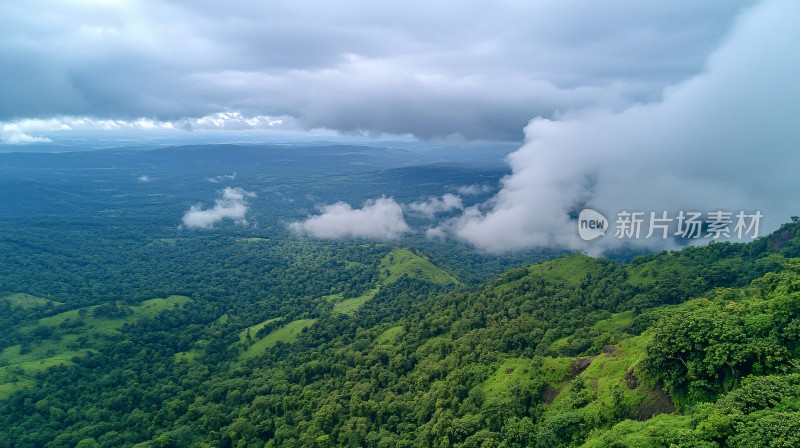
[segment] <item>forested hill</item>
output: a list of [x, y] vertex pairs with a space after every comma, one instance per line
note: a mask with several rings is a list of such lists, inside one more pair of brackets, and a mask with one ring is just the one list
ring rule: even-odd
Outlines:
[[[344, 292], [308, 296], [291, 307], [271, 308], [257, 319], [248, 316], [260, 308], [241, 301], [224, 307], [203, 296], [173, 296], [132, 304], [96, 305], [60, 312], [60, 304], [32, 296], [10, 295], [0, 304], [19, 318], [2, 354], [9, 364], [13, 356], [54, 365], [31, 374], [13, 364], [2, 368], [8, 392], [0, 402], [0, 446], [32, 446], [415, 447], [723, 447], [800, 446], [800, 258], [800, 223], [796, 222], [750, 244], [721, 243], [640, 257], [627, 265], [577, 254], [509, 270], [481, 287], [468, 287], [415, 251], [370, 249], [361, 259], [375, 268]], [[32, 309], [54, 309], [41, 318]], [[69, 359], [57, 362], [61, 353], [69, 351]]]

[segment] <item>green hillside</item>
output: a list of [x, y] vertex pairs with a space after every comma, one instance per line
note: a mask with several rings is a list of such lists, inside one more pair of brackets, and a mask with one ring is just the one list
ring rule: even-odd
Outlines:
[[[716, 322], [732, 322], [732, 313], [761, 309], [751, 324], [744, 318], [739, 331], [790, 328], [772, 317], [791, 323], [800, 317], [800, 306], [763, 311], [766, 303], [800, 303], [800, 296], [785, 297], [800, 276], [799, 261], [791, 261], [765, 240], [749, 245], [724, 245], [649, 256], [627, 265], [575, 255], [508, 272], [475, 293], [437, 296], [420, 305], [418, 312], [399, 320], [397, 325], [369, 332], [327, 357], [326, 344], [309, 354], [307, 363], [287, 362], [302, 371], [330, 372], [323, 366], [363, 353], [340, 380], [304, 375], [304, 394], [298, 395], [297, 416], [293, 423], [303, 429], [273, 437], [276, 445], [296, 439], [301, 446], [322, 443], [346, 447], [353, 439], [369, 445], [370, 433], [391, 446], [609, 446], [696, 446], [715, 443], [722, 436], [738, 442], [754, 435], [742, 431], [736, 420], [729, 420], [711, 437], [703, 435], [706, 427], [685, 417], [708, 403], [722, 401], [748, 383], [754, 365], [761, 375], [774, 375], [794, 368], [789, 356], [779, 359], [776, 354], [794, 352], [795, 341], [779, 338], [768, 348], [769, 335], [755, 333], [752, 344], [736, 338], [730, 342], [729, 353], [752, 353], [751, 358], [731, 359], [704, 366], [709, 354], [698, 356], [698, 368], [671, 374], [663, 363], [675, 355], [659, 355], [672, 341], [668, 337], [671, 319], [678, 325], [688, 320], [682, 313], [697, 313], [698, 307], [710, 306], [721, 316]], [[373, 411], [364, 422], [369, 430], [360, 432], [350, 424], [360, 418], [344, 409], [356, 398], [345, 392], [370, 385], [379, 371], [393, 379], [365, 396]], [[384, 420], [404, 408], [412, 431]], [[312, 409], [340, 409], [333, 425]], [[246, 406], [248, 420], [266, 419], [270, 412]], [[273, 377], [281, 368], [268, 366], [254, 378]], [[763, 283], [774, 285], [778, 295], [758, 295]], [[789, 434], [792, 426], [771, 428], [775, 434]], [[689, 328], [685, 340], [702, 340], [706, 334], [694, 336]], [[407, 353], [413, 353], [415, 362], [402, 366]], [[673, 377], [698, 376], [672, 384]]]
[[9, 304], [12, 309], [20, 309], [41, 308], [49, 306], [53, 306], [60, 305], [60, 303], [47, 299], [26, 294], [18, 293], [0, 297], [0, 302], [5, 302]]
[[[800, 422], [800, 224], [794, 223], [748, 245], [720, 243], [639, 257], [627, 264], [578, 254], [511, 269], [479, 287], [466, 287], [424, 258], [404, 248], [370, 252], [373, 265], [348, 260], [331, 263], [332, 277], [360, 276], [360, 287], [346, 290], [329, 287], [276, 304], [264, 298], [282, 285], [227, 307], [207, 298], [208, 307], [186, 299], [145, 302], [137, 307], [99, 305], [45, 316], [19, 324], [14, 333], [30, 342], [24, 355], [16, 344], [6, 347], [1, 357], [14, 365], [3, 367], [0, 407], [0, 436], [38, 446], [74, 446], [80, 443], [104, 446], [431, 447], [714, 447], [799, 446]], [[311, 264], [315, 254], [309, 251], [300, 260]], [[182, 303], [173, 313], [155, 313]]]
[[368, 291], [360, 296], [346, 299], [342, 299], [334, 304], [333, 311], [334, 313], [352, 315], [366, 302], [374, 297], [379, 292], [380, 288], [378, 287]]
[[387, 255], [383, 259], [378, 267], [381, 273], [384, 283], [393, 283], [405, 276], [417, 279], [438, 285], [458, 284], [458, 280], [443, 270], [437, 267], [423, 257], [405, 249], [394, 249]]
[[273, 318], [249, 327], [239, 333], [239, 342], [246, 342], [249, 334], [251, 339], [253, 336], [258, 334], [258, 332], [267, 326], [281, 320], [281, 318]]
[[272, 331], [264, 337], [256, 341], [251, 345], [240, 355], [240, 359], [248, 359], [260, 355], [266, 350], [281, 342], [289, 344], [295, 341], [302, 330], [314, 324], [317, 319], [300, 319], [288, 323]]
[[460, 282], [445, 271], [439, 268], [423, 257], [408, 250], [396, 248], [392, 250], [383, 258], [378, 266], [378, 270], [380, 274], [380, 279], [376, 287], [356, 297], [343, 298], [341, 294], [330, 295], [323, 298], [327, 301], [334, 302], [333, 312], [339, 314], [352, 315], [368, 301], [372, 299], [383, 287], [390, 285], [404, 278], [413, 279], [440, 286], [456, 285]]
[[[141, 319], [155, 316], [162, 311], [173, 309], [189, 301], [189, 297], [179, 296], [172, 296], [165, 298], [150, 299], [134, 306], [111, 304], [80, 308], [39, 319], [34, 323], [19, 327], [14, 331], [24, 342], [8, 346], [0, 351], [0, 399], [12, 392], [33, 384], [35, 375], [55, 366], [64, 365], [73, 365], [75, 360], [99, 349], [113, 340], [123, 326], [134, 323]], [[25, 308], [30, 308], [32, 303], [38, 303], [41, 307], [52, 303], [45, 299], [16, 294], [13, 300], [24, 300]], [[33, 342], [27, 341], [31, 337], [35, 338]]]
[[[353, 316], [366, 302], [372, 299], [384, 288], [403, 279], [413, 279], [426, 283], [442, 286], [459, 284], [457, 280], [445, 271], [435, 266], [423, 257], [405, 249], [393, 249], [383, 257], [378, 267], [380, 275], [376, 285], [359, 296], [346, 298], [340, 293], [323, 296], [319, 301], [333, 304], [332, 311], [333, 315]], [[234, 345], [241, 348], [242, 352], [239, 356], [239, 360], [246, 360], [263, 354], [279, 342], [290, 344], [296, 341], [301, 331], [315, 323], [318, 319], [298, 319], [272, 329], [273, 325], [284, 318], [272, 318], [242, 330], [239, 334], [239, 344]], [[179, 355], [188, 359], [196, 359], [197, 350]], [[259, 336], [265, 326], [270, 326], [270, 331]], [[348, 266], [358, 266], [358, 263], [348, 262]], [[248, 332], [251, 339], [246, 339]]]
[[[343, 293], [328, 294], [317, 299], [313, 299], [315, 303], [333, 305], [330, 309], [332, 315], [353, 316], [382, 290], [402, 280], [412, 279], [425, 284], [440, 286], [455, 285], [460, 283], [445, 271], [435, 266], [423, 257], [405, 249], [393, 249], [382, 257], [380, 262], [375, 268], [380, 273], [372, 288], [357, 296], [345, 298]], [[230, 350], [238, 353], [237, 360], [247, 360], [264, 354], [281, 342], [288, 344], [296, 342], [302, 331], [314, 324], [319, 319], [311, 318], [294, 319], [286, 323], [288, 317], [274, 317], [240, 330], [236, 340], [229, 345]], [[209, 343], [208, 339], [202, 339], [189, 349], [174, 354], [174, 360], [197, 361], [206, 355]], [[206, 331], [217, 332], [228, 323], [229, 315], [225, 313]], [[351, 268], [364, 269], [363, 264], [347, 261], [345, 265]]]

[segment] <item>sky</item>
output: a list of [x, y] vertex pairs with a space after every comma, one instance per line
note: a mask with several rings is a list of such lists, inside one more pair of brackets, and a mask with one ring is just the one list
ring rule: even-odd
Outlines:
[[154, 135], [163, 130], [330, 130], [343, 133], [409, 136], [421, 139], [521, 141], [528, 121], [535, 117], [555, 118], [572, 110], [601, 109], [620, 110], [635, 103], [659, 100], [664, 88], [701, 72], [709, 54], [725, 39], [738, 15], [752, 3], [727, 1], [654, 3], [629, 0], [596, 2], [554, 0], [485, 2], [459, 1], [354, 2], [298, 1], [294, 2], [121, 0], [25, 1], [1, 0], [0, 5], [0, 119], [4, 144], [41, 143], [65, 137], [70, 131], [135, 131], [134, 135]]
[[[669, 249], [672, 239], [629, 242], [608, 236], [587, 242], [578, 238], [574, 214], [588, 206], [610, 220], [627, 211], [677, 214], [681, 211], [763, 213], [762, 234], [797, 214], [800, 130], [800, 59], [798, 55], [800, 4], [791, 0], [646, 2], [629, 0], [594, 2], [564, 0], [400, 2], [113, 1], [109, 0], [0, 2], [0, 141], [5, 147], [55, 143], [72, 135], [111, 139], [118, 136], [149, 138], [207, 132], [253, 133], [258, 136], [350, 136], [445, 142], [516, 142], [519, 148], [506, 159], [512, 173], [488, 190], [495, 192], [489, 201], [465, 208], [462, 193], [452, 191], [411, 204], [400, 204], [390, 197], [376, 197], [362, 204], [319, 204], [319, 212], [288, 226], [299, 235], [323, 238], [397, 239], [410, 232], [425, 232], [430, 238], [454, 238], [489, 253], [551, 246], [596, 253], [633, 243]], [[246, 224], [247, 186], [230, 186], [209, 209], [197, 205], [187, 211], [184, 225], [204, 229], [225, 218]], [[411, 229], [403, 217], [410, 213], [432, 218], [428, 229]]]

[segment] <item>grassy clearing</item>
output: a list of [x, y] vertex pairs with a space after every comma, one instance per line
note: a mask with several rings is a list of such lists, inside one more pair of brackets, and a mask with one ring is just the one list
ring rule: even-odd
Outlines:
[[344, 299], [341, 293], [325, 296], [321, 298], [330, 303], [334, 303], [333, 314], [353, 315], [368, 301], [372, 299], [379, 291], [381, 287], [396, 282], [405, 276], [440, 285], [458, 284], [458, 280], [434, 265], [424, 258], [404, 249], [394, 249], [383, 258], [379, 266], [379, 271], [381, 275], [381, 279], [375, 287], [359, 297]]
[[5, 366], [12, 366], [20, 364], [54, 357], [77, 348], [78, 335], [66, 335], [61, 340], [45, 339], [38, 343], [32, 344], [23, 349], [22, 345], [18, 344], [4, 348], [0, 353], [0, 365]]
[[175, 361], [184, 361], [193, 362], [201, 355], [200, 350], [192, 349], [188, 351], [175, 353], [174, 357]]
[[39, 319], [37, 323], [22, 327], [18, 330], [20, 334], [26, 335], [42, 327], [49, 327], [53, 329], [66, 325], [75, 324], [75, 327], [64, 332], [68, 334], [82, 334], [113, 335], [118, 333], [120, 328], [126, 323], [131, 323], [141, 318], [152, 317], [161, 312], [183, 304], [189, 301], [189, 297], [181, 296], [172, 296], [165, 298], [159, 298], [147, 300], [136, 306], [129, 306], [130, 314], [119, 318], [95, 317], [94, 312], [100, 305], [72, 310], [49, 317]]
[[670, 403], [659, 404], [662, 394], [640, 383], [636, 377], [637, 366], [645, 356], [645, 349], [651, 337], [646, 333], [640, 336], [632, 337], [620, 343], [616, 349], [596, 356], [587, 367], [564, 387], [550, 407], [544, 417], [568, 411], [576, 408], [576, 397], [589, 397], [577, 408], [589, 419], [606, 419], [615, 408], [625, 409], [625, 412], [635, 412], [648, 406], [669, 411]]
[[[12, 394], [17, 391], [35, 385], [35, 381], [29, 378], [20, 378], [16, 376], [11, 376], [6, 379], [2, 373], [0, 373], [0, 400], [6, 399]], [[2, 372], [3, 369], [0, 369], [0, 372]]]
[[603, 266], [602, 262], [581, 254], [574, 254], [531, 265], [525, 268], [514, 269], [508, 272], [521, 275], [515, 275], [513, 280], [507, 279], [502, 283], [492, 287], [494, 293], [498, 294], [519, 289], [521, 285], [534, 279], [537, 281], [542, 279], [548, 283], [557, 286], [561, 285], [578, 286], [590, 275], [599, 274]]
[[144, 301], [141, 305], [131, 307], [134, 311], [135, 318], [152, 317], [161, 312], [170, 309], [183, 305], [191, 300], [189, 297], [183, 296], [173, 295], [166, 298], [157, 298]]
[[93, 350], [87, 349], [79, 349], [75, 350], [67, 349], [56, 344], [49, 343], [27, 354], [20, 354], [20, 345], [5, 348], [0, 356], [2, 367], [0, 367], [0, 399], [4, 399], [18, 390], [35, 384], [34, 376], [39, 373], [51, 367], [62, 365], [72, 365], [73, 357], [81, 357]]
[[569, 340], [572, 335], [571, 335], [559, 339], [554, 341], [549, 347], [548, 350], [552, 352], [557, 353], [564, 347], [569, 344]]
[[50, 358], [27, 362], [15, 365], [23, 371], [25, 375], [31, 376], [41, 372], [51, 367], [62, 365], [73, 365], [72, 359], [76, 357], [82, 357], [93, 350], [85, 349], [65, 352]]
[[240, 332], [239, 337], [240, 342], [245, 342], [248, 331], [253, 339], [259, 331], [264, 327], [283, 318], [277, 317], [265, 321], [247, 328]]
[[279, 342], [290, 343], [294, 342], [297, 338], [302, 330], [314, 324], [317, 319], [299, 319], [291, 322], [270, 332], [267, 336], [257, 341], [246, 349], [239, 357], [241, 359], [248, 359], [259, 355], [268, 349], [274, 346]]
[[590, 274], [599, 274], [602, 265], [596, 260], [588, 256], [580, 254], [575, 254], [532, 265], [528, 268], [530, 272], [547, 279], [550, 283], [564, 283], [577, 286]]
[[503, 361], [491, 377], [485, 381], [482, 388], [486, 396], [487, 400], [513, 394], [512, 386], [524, 384], [533, 376], [536, 370], [530, 359], [522, 358], [514, 358]]
[[613, 314], [610, 318], [599, 321], [594, 324], [593, 328], [602, 332], [615, 332], [622, 331], [631, 325], [633, 322], [635, 315], [634, 310], [629, 310], [627, 311]]
[[267, 238], [251, 237], [247, 237], [249, 238], [238, 238], [237, 241], [242, 243], [249, 244], [255, 244], [268, 242], [271, 241]]
[[374, 343], [377, 345], [392, 345], [405, 333], [404, 326], [395, 326], [386, 330], [375, 339]]
[[613, 427], [613, 429], [597, 437], [592, 437], [581, 448], [603, 448], [611, 446], [638, 447], [650, 447], [655, 446], [654, 439], [658, 435], [691, 431], [693, 427], [691, 415], [680, 415], [663, 413], [645, 421], [624, 420]]
[[572, 359], [564, 357], [544, 357], [538, 374], [549, 384], [556, 385], [563, 383], [571, 372], [572, 366], [571, 367]]
[[23, 309], [40, 308], [48, 306], [54, 306], [62, 304], [48, 299], [21, 293], [15, 293], [0, 298], [1, 301], [9, 302], [12, 309]]
[[[603, 334], [607, 333], [614, 334], [617, 341], [625, 339], [629, 336], [624, 331], [633, 324], [635, 313], [632, 309], [624, 312], [612, 314], [609, 318], [597, 321], [591, 328], [593, 337], [598, 337]], [[571, 344], [575, 335], [573, 334], [561, 338], [554, 341], [548, 348], [549, 352], [556, 354], [562, 354], [569, 353], [570, 349], [564, 349]], [[563, 348], [566, 352], [561, 352]], [[586, 334], [580, 337], [586, 337]]]
[[596, 395], [596, 400], [588, 406], [591, 412], [599, 414], [604, 409], [613, 405], [613, 394], [615, 389], [629, 392], [624, 395], [624, 399], [630, 405], [637, 405], [643, 397], [639, 394], [629, 390], [626, 386], [624, 378], [629, 369], [634, 368], [644, 355], [644, 347], [639, 347], [641, 338], [634, 338], [621, 344], [617, 351], [611, 354], [604, 354], [597, 357], [592, 363], [580, 376], [593, 388]]
[[330, 303], [338, 301], [343, 299], [343, 294], [341, 293], [335, 293], [337, 294], [326, 295], [328, 296], [323, 296], [322, 299]]
[[333, 312], [337, 314], [343, 314], [352, 315], [366, 302], [374, 297], [378, 292], [380, 288], [375, 288], [358, 297], [346, 299], [334, 304]]
[[[34, 375], [48, 368], [58, 365], [71, 364], [73, 358], [82, 356], [101, 347], [108, 342], [108, 338], [119, 333], [123, 325], [134, 322], [140, 319], [154, 316], [161, 312], [183, 304], [191, 299], [184, 296], [169, 296], [171, 297], [147, 300], [136, 306], [125, 307], [127, 314], [119, 317], [94, 316], [94, 311], [100, 306], [95, 306], [72, 310], [52, 316], [40, 319], [36, 323], [19, 328], [17, 332], [28, 340], [24, 345], [20, 344], [4, 348], [0, 353], [0, 398], [32, 383]], [[15, 300], [28, 300], [16, 295]]]
[[59, 365], [72, 364], [72, 358], [84, 356], [92, 350], [88, 349], [82, 349], [63, 352], [49, 358], [22, 361], [11, 366], [0, 367], [0, 381], [11, 381], [15, 376], [19, 378], [29, 378], [36, 374], [41, 372], [51, 367]]
[[547, 357], [534, 360], [527, 358], [513, 358], [504, 360], [492, 375], [483, 384], [482, 389], [486, 396], [487, 400], [499, 400], [511, 397], [517, 393], [517, 388], [526, 387], [534, 380], [542, 380], [545, 384], [555, 387], [563, 383], [569, 375], [571, 368], [571, 358], [551, 358]]

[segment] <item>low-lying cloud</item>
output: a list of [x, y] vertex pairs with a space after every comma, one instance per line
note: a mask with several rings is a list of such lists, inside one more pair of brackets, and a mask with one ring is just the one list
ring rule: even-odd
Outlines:
[[11, 145], [22, 145], [36, 143], [50, 143], [53, 141], [46, 137], [31, 135], [29, 130], [22, 127], [17, 123], [4, 123], [0, 122], [0, 142]]
[[195, 118], [183, 118], [163, 120], [149, 118], [117, 119], [97, 118], [82, 116], [61, 116], [49, 118], [29, 118], [0, 122], [0, 142], [7, 144], [51, 143], [55, 138], [75, 133], [81, 135], [101, 133], [108, 135], [148, 134], [153, 135], [175, 135], [184, 134], [188, 131], [244, 131], [289, 130], [298, 129], [295, 120], [290, 117], [276, 117], [261, 115], [246, 116], [238, 112], [219, 112]]
[[305, 235], [325, 239], [339, 239], [360, 238], [381, 241], [397, 240], [411, 229], [404, 220], [402, 207], [392, 198], [383, 197], [378, 199], [366, 201], [360, 208], [353, 209], [347, 202], [340, 202], [322, 207], [320, 214], [290, 224], [289, 228], [299, 235]]
[[236, 171], [234, 173], [226, 175], [221, 175], [209, 178], [208, 179], [209, 182], [214, 183], [221, 183], [230, 180], [235, 180], [237, 176], [237, 175]]
[[424, 201], [412, 203], [408, 205], [408, 209], [429, 218], [433, 218], [436, 214], [443, 213], [455, 210], [459, 210], [464, 208], [462, 199], [458, 196], [450, 193], [446, 193], [440, 197], [431, 197]]
[[[762, 3], [742, 16], [726, 41], [709, 58], [703, 73], [666, 89], [660, 101], [635, 105], [618, 112], [609, 109], [567, 113], [559, 120], [536, 118], [525, 128], [526, 144], [508, 157], [513, 173], [503, 180], [501, 190], [484, 207], [471, 207], [449, 225], [452, 233], [483, 250], [495, 252], [547, 246], [594, 251], [625, 243], [611, 235], [586, 243], [578, 238], [574, 212], [586, 206], [602, 212], [611, 219], [623, 210], [650, 212], [689, 210], [763, 211], [762, 230], [773, 229], [799, 211], [796, 196], [800, 188], [800, 157], [796, 156], [800, 142], [800, 126], [796, 126], [800, 110], [800, 59], [795, 56], [800, 35], [794, 19], [800, 15], [800, 4], [786, 0]], [[665, 241], [639, 241], [631, 243], [664, 245]]]
[[483, 194], [491, 192], [493, 189], [490, 185], [480, 184], [473, 184], [471, 185], [460, 186], [456, 188], [456, 192], [462, 195], [466, 196]]
[[213, 228], [214, 225], [226, 219], [232, 220], [236, 225], [248, 225], [246, 217], [249, 207], [247, 202], [247, 198], [256, 197], [255, 193], [246, 191], [241, 188], [231, 188], [229, 187], [222, 190], [221, 197], [215, 200], [214, 206], [208, 209], [204, 209], [202, 204], [193, 205], [184, 215], [182, 220], [183, 224], [186, 228], [207, 229]]

